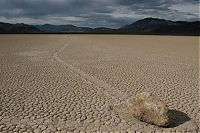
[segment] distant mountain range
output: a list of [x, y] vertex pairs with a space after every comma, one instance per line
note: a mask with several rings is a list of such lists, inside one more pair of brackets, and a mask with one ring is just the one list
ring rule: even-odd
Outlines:
[[22, 24], [14, 24], [4, 23], [0, 22], [0, 33], [39, 33], [42, 31], [40, 30], [34, 26], [25, 24], [20, 23]]
[[35, 25], [35, 27], [42, 31], [47, 32], [76, 32], [74, 31], [79, 32], [83, 32], [91, 30], [91, 28], [87, 27], [79, 27], [72, 25], [57, 25], [45, 24], [43, 25]]
[[129, 25], [120, 28], [117, 30], [121, 33], [139, 34], [151, 34], [172, 35], [199, 35], [200, 29], [200, 21], [193, 22], [179, 21], [174, 21], [162, 19], [152, 18], [147, 18], [140, 20], [133, 23]]
[[129, 25], [124, 26], [118, 29], [113, 29], [105, 27], [94, 28], [86, 27], [79, 27], [72, 25], [50, 25], [52, 24], [36, 25], [18, 24], [14, 24], [4, 23], [0, 22], [0, 32], [1, 34], [8, 33], [85, 33], [114, 34], [142, 34], [153, 35], [151, 34], [160, 35], [199, 35], [200, 29], [200, 21], [193, 22], [179, 21], [174, 21], [162, 19], [154, 18], [147, 18], [140, 20], [133, 23]]
[[76, 32], [80, 33], [89, 32], [110, 32], [114, 30], [114, 29], [103, 27], [96, 28], [84, 27], [79, 27], [72, 25], [54, 25], [47, 24], [43, 25], [35, 25], [35, 27], [44, 32], [53, 33], [51, 32], [55, 33], [60, 32], [60, 33], [71, 32]]

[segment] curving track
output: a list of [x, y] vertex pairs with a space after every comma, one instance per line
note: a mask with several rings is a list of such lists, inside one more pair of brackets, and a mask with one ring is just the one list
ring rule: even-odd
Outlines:
[[108, 84], [104, 81], [98, 79], [93, 76], [89, 75], [86, 73], [77, 68], [76, 68], [73, 66], [69, 64], [68, 64], [64, 61], [58, 57], [58, 54], [62, 52], [63, 52], [64, 49], [69, 45], [70, 45], [71, 39], [69, 39], [58, 51], [53, 54], [54, 59], [58, 62], [67, 67], [73, 71], [78, 74], [82, 77], [88, 80], [89, 83], [92, 84], [94, 83], [95, 84], [101, 89], [101, 92], [103, 89], [104, 94], [110, 96], [108, 97], [113, 97], [113, 102], [115, 102], [119, 103], [127, 99], [127, 96], [118, 90], [114, 89], [111, 85]]

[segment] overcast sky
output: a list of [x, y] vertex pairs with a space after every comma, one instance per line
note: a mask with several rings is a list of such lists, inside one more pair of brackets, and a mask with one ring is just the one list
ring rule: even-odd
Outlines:
[[116, 28], [133, 22], [137, 20], [142, 19], [146, 17], [154, 17], [167, 19], [174, 20], [183, 20], [192, 21], [199, 20], [199, 0], [0, 0], [0, 21], [3, 22], [16, 23], [39, 24], [47, 24], [45, 23], [54, 24], [73, 24], [79, 26], [83, 26], [98, 27], [103, 26]]

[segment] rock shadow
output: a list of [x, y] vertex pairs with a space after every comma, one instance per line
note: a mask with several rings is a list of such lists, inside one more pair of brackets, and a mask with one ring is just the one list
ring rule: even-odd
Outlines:
[[169, 110], [170, 122], [169, 126], [167, 127], [169, 128], [173, 128], [183, 124], [191, 119], [186, 113], [176, 110]]

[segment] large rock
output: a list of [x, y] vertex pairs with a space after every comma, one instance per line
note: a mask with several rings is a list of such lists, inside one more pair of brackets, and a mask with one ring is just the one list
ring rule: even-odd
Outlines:
[[142, 121], [159, 126], [168, 126], [170, 122], [169, 111], [169, 110], [166, 104], [159, 99], [160, 98], [156, 96], [147, 92], [143, 92], [143, 93], [137, 95], [133, 98], [128, 100], [127, 103], [126, 108], [127, 106], [127, 111], [133, 115], [136, 118]]

